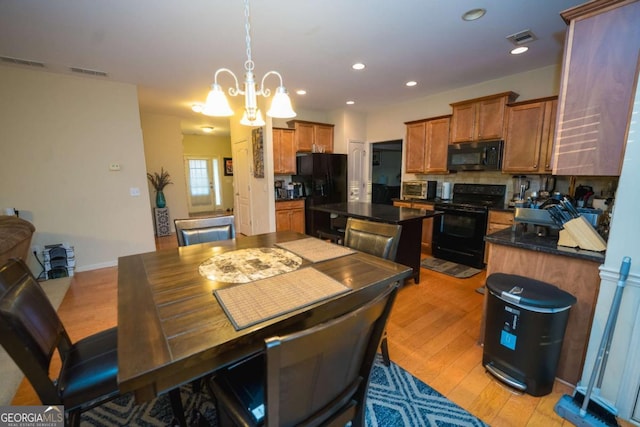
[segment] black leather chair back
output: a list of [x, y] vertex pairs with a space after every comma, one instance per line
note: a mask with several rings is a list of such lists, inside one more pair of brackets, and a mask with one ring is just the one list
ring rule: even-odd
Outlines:
[[[370, 373], [374, 363], [375, 355], [397, 292], [398, 283], [391, 285], [373, 300], [342, 316], [311, 328], [280, 337], [275, 337], [265, 340], [265, 356], [259, 356], [248, 362], [242, 363], [215, 376], [212, 382], [222, 426], [229, 422], [234, 425], [258, 425], [264, 420], [266, 426], [296, 426], [343, 425], [352, 420], [354, 425], [364, 426], [365, 403]], [[253, 396], [252, 400], [239, 402], [237, 396]], [[262, 403], [266, 417], [256, 417]]]
[[7, 352], [27, 377], [42, 401], [48, 404], [63, 404], [55, 384], [49, 378], [49, 365], [56, 348], [63, 358], [71, 346], [71, 342], [63, 325], [45, 293], [22, 261], [14, 260], [8, 262], [0, 271], [0, 341]]
[[179, 247], [202, 243], [221, 240], [226, 240], [235, 238], [234, 215], [223, 215], [221, 216], [182, 219], [175, 219], [174, 222]]
[[[57, 313], [40, 285], [22, 260], [13, 259], [0, 268], [0, 343], [29, 380], [44, 405], [64, 405], [67, 424], [78, 425], [81, 412], [119, 396], [117, 381], [118, 370], [117, 355], [117, 328], [107, 329], [72, 343]], [[63, 363], [56, 379], [52, 380], [49, 375], [51, 361], [56, 349]]]
[[351, 218], [348, 218], [345, 232], [344, 245], [351, 248], [376, 256], [386, 259], [394, 261], [396, 257], [402, 226], [394, 224], [382, 223]]

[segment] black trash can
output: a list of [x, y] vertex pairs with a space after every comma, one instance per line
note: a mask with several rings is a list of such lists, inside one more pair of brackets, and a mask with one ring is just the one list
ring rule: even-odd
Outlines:
[[576, 302], [576, 297], [550, 284], [521, 276], [497, 273], [487, 277], [486, 286], [488, 290], [483, 355], [483, 364], [488, 371], [501, 381], [519, 390], [534, 396], [548, 395], [552, 390], [570, 309]]

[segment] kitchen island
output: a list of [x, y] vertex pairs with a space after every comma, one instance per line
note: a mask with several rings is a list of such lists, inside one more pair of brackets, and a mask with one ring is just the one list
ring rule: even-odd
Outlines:
[[435, 211], [361, 202], [349, 202], [313, 206], [314, 211], [325, 213], [327, 215], [318, 215], [316, 220], [321, 227], [330, 227], [330, 214], [345, 217], [350, 217], [378, 222], [403, 225], [395, 261], [413, 268], [412, 276], [416, 285], [420, 280], [420, 266], [422, 225], [423, 219], [441, 214]]
[[[600, 283], [599, 268], [604, 261], [604, 253], [595, 252], [559, 246], [557, 232], [552, 230], [548, 236], [541, 237], [531, 231], [506, 229], [486, 236], [488, 254], [487, 263], [487, 277], [494, 273], [512, 274], [539, 280], [553, 285], [568, 292], [576, 297], [577, 302], [571, 309], [558, 365], [556, 377], [575, 386], [581, 377]], [[485, 312], [483, 316], [480, 335], [480, 342], [484, 342], [486, 309], [488, 296], [485, 291]]]

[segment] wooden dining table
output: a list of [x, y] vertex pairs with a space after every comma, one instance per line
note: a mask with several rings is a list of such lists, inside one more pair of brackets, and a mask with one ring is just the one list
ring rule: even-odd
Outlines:
[[[345, 313], [370, 299], [391, 283], [402, 281], [411, 274], [412, 268], [355, 251], [345, 254], [329, 250], [341, 256], [320, 260], [313, 256], [300, 257], [301, 263], [293, 271], [269, 278], [272, 287], [292, 280], [292, 274], [313, 273], [346, 289], [339, 294], [254, 323], [238, 329], [219, 301], [221, 293], [241, 284], [225, 282], [202, 274], [203, 266], [214, 265], [210, 260], [225, 257], [232, 260], [236, 251], [255, 248], [266, 251], [281, 245], [314, 245], [321, 240], [294, 232], [287, 231], [250, 236], [240, 236], [232, 240], [220, 241], [120, 257], [118, 263], [118, 383], [121, 393], [133, 392], [137, 402], [147, 401], [262, 350], [265, 338], [288, 333], [315, 325]], [[265, 281], [249, 280], [249, 284], [259, 285]]]

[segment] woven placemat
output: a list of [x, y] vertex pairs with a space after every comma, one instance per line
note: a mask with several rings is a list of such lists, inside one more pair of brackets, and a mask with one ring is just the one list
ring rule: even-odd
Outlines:
[[276, 243], [276, 245], [292, 252], [312, 262], [319, 262], [355, 253], [356, 251], [347, 247], [327, 242], [318, 238], [311, 237], [303, 239], [286, 242]]
[[215, 296], [237, 331], [239, 330], [340, 294], [349, 291], [348, 287], [313, 268], [309, 267], [261, 280], [214, 291]]

